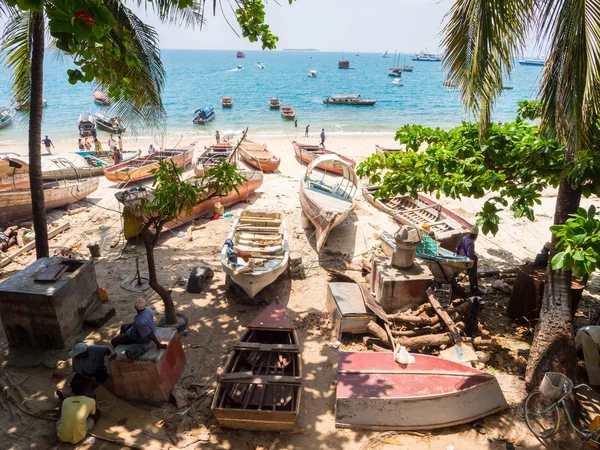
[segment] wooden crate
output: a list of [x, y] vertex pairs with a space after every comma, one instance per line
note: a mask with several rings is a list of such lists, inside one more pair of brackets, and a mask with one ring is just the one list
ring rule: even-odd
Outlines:
[[350, 332], [359, 333], [364, 332], [366, 325], [372, 320], [376, 320], [376, 315], [366, 308], [360, 288], [356, 283], [333, 282], [328, 284], [326, 304], [327, 310], [331, 318], [335, 336], [339, 339], [343, 332]]

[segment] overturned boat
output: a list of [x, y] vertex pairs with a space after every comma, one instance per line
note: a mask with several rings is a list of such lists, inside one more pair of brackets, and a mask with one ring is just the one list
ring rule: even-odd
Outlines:
[[241, 287], [251, 300], [263, 289], [271, 284], [287, 269], [289, 258], [289, 247], [286, 223], [281, 213], [245, 210], [238, 213], [231, 230], [221, 252], [221, 261], [223, 269], [230, 280]]
[[221, 427], [249, 430], [276, 431], [292, 431], [300, 410], [303, 370], [298, 337], [292, 322], [283, 306], [273, 302], [257, 316], [248, 326], [237, 343], [235, 343], [218, 381], [211, 408]]
[[[358, 188], [358, 179], [352, 166], [341, 159], [336, 155], [323, 155], [312, 161], [308, 166], [306, 174], [301, 180], [299, 194], [303, 215], [303, 220], [308, 220], [316, 227], [316, 236], [317, 252], [321, 251], [332, 229], [340, 224], [355, 207], [354, 195]], [[328, 179], [324, 177], [310, 177], [317, 167], [330, 163], [335, 163], [342, 168], [343, 176], [331, 175]]]
[[[357, 165], [355, 161], [340, 154], [326, 149], [318, 145], [304, 144], [294, 141], [292, 143], [296, 157], [302, 162], [309, 164], [314, 160], [323, 155], [335, 155], [354, 168]], [[316, 168], [338, 174], [343, 176], [343, 166], [334, 160], [323, 163]]]

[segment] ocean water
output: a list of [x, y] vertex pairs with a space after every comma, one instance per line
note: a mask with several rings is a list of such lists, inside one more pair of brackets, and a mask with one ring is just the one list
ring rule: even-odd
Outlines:
[[[343, 54], [330, 52], [247, 51], [244, 59], [237, 59], [235, 51], [213, 50], [163, 50], [162, 55], [167, 74], [163, 100], [168, 114], [167, 136], [211, 135], [218, 129], [223, 135], [238, 132], [248, 127], [252, 135], [285, 135], [293, 132], [294, 123], [283, 119], [278, 110], [270, 110], [268, 102], [271, 97], [278, 97], [283, 104], [295, 109], [299, 130], [310, 124], [314, 136], [323, 127], [330, 134], [374, 134], [391, 133], [404, 124], [411, 123], [449, 128], [469, 118], [462, 110], [457, 92], [442, 86], [445, 76], [440, 63], [411, 61], [410, 55], [400, 55], [398, 65], [413, 64], [414, 72], [401, 75], [405, 86], [395, 86], [386, 70], [392, 66], [393, 58], [385, 59], [376, 53], [363, 54], [345, 53], [344, 57], [350, 60], [353, 70], [337, 69], [337, 63]], [[54, 139], [77, 138], [77, 120], [81, 112], [93, 113], [101, 108], [93, 103], [93, 88], [91, 84], [69, 85], [65, 71], [69, 68], [68, 60], [59, 60], [48, 56], [45, 62], [44, 97], [49, 100], [44, 112], [42, 133]], [[541, 67], [518, 65], [507, 84], [514, 86], [514, 90], [506, 90], [495, 107], [494, 121], [514, 120], [518, 100], [535, 98]], [[376, 99], [378, 103], [370, 108], [323, 104], [321, 99], [332, 94], [356, 93], [367, 99]], [[17, 119], [12, 125], [0, 130], [0, 141], [27, 140], [26, 125]], [[192, 124], [193, 112], [207, 102], [216, 108], [216, 119], [205, 126]], [[3, 65], [0, 69], [0, 105], [9, 105], [11, 97], [11, 74]], [[234, 104], [231, 109], [222, 109], [220, 99], [225, 96], [233, 96]], [[307, 76], [310, 69], [318, 70], [318, 78], [314, 79]], [[152, 136], [151, 130], [137, 130], [140, 136]], [[257, 67], [258, 60], [263, 62], [265, 69]], [[242, 70], [235, 69], [238, 64], [244, 65]]]

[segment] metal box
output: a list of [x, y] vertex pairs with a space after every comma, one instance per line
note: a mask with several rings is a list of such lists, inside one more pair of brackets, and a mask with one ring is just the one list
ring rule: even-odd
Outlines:
[[326, 303], [327, 310], [331, 318], [335, 336], [339, 339], [343, 332], [354, 332], [359, 333], [364, 332], [366, 326], [371, 320], [375, 320], [376, 316], [366, 308], [360, 288], [356, 283], [333, 282], [335, 283], [328, 283], [328, 289]]

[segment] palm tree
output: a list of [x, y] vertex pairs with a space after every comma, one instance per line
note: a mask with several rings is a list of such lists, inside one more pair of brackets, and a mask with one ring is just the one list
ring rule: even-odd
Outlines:
[[[554, 224], [564, 224], [570, 214], [576, 211], [581, 199], [581, 187], [568, 176], [568, 166], [574, 162], [583, 162], [597, 136], [597, 126], [600, 109], [600, 2], [596, 0], [574, 0], [569, 2], [552, 0], [457, 0], [448, 14], [448, 21], [443, 31], [444, 65], [449, 73], [449, 80], [460, 89], [462, 102], [469, 111], [479, 116], [481, 133], [485, 134], [489, 124], [493, 105], [502, 91], [503, 77], [512, 70], [518, 55], [523, 51], [528, 34], [532, 31], [536, 34], [540, 48], [546, 46], [549, 50], [540, 85], [539, 98], [542, 104], [541, 131], [547, 135], [558, 139], [566, 143], [565, 163], [558, 193], [554, 219]], [[526, 379], [529, 387], [536, 387], [545, 371], [558, 371], [572, 376], [575, 369], [575, 356], [571, 315], [571, 272], [555, 271], [548, 265], [541, 319], [537, 327], [527, 367]]]

